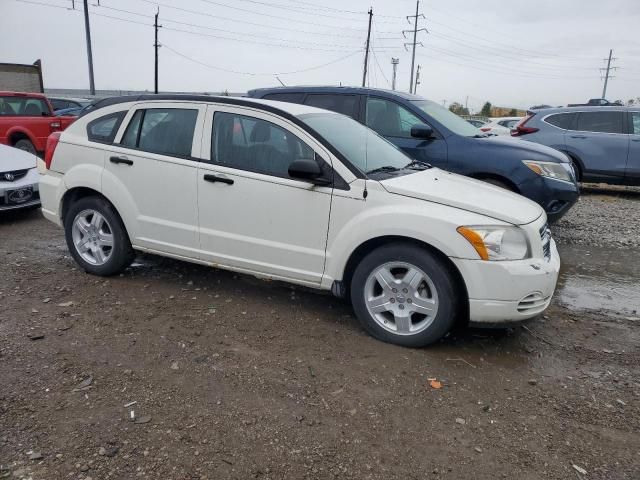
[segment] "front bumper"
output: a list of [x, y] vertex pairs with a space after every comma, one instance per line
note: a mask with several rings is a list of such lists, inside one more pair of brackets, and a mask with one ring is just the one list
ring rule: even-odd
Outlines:
[[495, 262], [478, 260], [452, 259], [466, 283], [469, 297], [469, 321], [473, 323], [494, 324], [515, 322], [529, 319], [542, 313], [549, 305], [556, 286], [560, 267], [560, 258], [554, 241], [551, 240], [551, 259], [535, 258], [526, 260]]
[[[3, 181], [0, 177], [0, 211], [5, 211], [40, 206], [39, 184], [38, 183], [39, 177], [37, 169], [33, 168], [23, 177], [13, 181]], [[16, 193], [20, 191], [25, 192], [29, 189], [30, 195], [27, 199], [21, 200]]]
[[567, 213], [579, 198], [580, 192], [577, 183], [571, 183], [552, 179], [540, 176], [537, 176], [518, 185], [519, 190], [522, 195], [536, 202], [544, 208], [550, 223], [554, 223]]

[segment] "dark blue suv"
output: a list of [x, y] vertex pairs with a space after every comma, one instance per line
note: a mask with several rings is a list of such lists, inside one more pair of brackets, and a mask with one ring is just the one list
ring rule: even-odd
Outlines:
[[443, 107], [419, 96], [389, 90], [350, 87], [279, 87], [258, 89], [247, 92], [249, 97], [303, 104], [334, 111], [347, 115], [366, 125], [399, 147], [415, 160], [428, 163], [443, 169], [489, 182], [517, 192], [541, 205], [546, 211], [550, 221], [556, 221], [569, 210], [579, 197], [579, 191], [571, 163], [566, 155], [551, 148], [506, 137], [489, 136]]

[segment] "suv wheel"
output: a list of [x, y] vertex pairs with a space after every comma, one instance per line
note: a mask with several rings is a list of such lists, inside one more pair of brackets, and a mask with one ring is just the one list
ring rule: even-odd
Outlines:
[[14, 147], [19, 149], [33, 154], [37, 154], [35, 147], [31, 141], [27, 139], [19, 139], [14, 145]]
[[383, 341], [409, 347], [420, 347], [433, 343], [441, 338], [453, 327], [457, 313], [458, 295], [453, 276], [441, 260], [427, 250], [408, 244], [397, 243], [378, 248], [365, 257], [355, 270], [351, 284], [351, 297], [354, 310], [364, 329], [374, 337]]
[[64, 224], [66, 241], [70, 252], [77, 263], [86, 271], [93, 274], [104, 276], [112, 275], [120, 272], [132, 263], [134, 255], [128, 236], [120, 218], [113, 208], [106, 200], [96, 197], [84, 197], [71, 205], [65, 215]]

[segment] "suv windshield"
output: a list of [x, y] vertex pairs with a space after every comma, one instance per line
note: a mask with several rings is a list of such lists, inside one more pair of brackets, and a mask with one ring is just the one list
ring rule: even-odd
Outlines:
[[425, 99], [412, 101], [413, 104], [419, 108], [436, 121], [455, 134], [470, 137], [478, 136], [478, 129], [462, 118], [434, 102]]
[[410, 168], [416, 167], [411, 158], [394, 145], [370, 129], [356, 121], [346, 116], [332, 113], [299, 114], [298, 118], [308, 125], [328, 141], [345, 157], [362, 171], [366, 173], [374, 173], [383, 172], [387, 174], [394, 172], [405, 174], [416, 172]]

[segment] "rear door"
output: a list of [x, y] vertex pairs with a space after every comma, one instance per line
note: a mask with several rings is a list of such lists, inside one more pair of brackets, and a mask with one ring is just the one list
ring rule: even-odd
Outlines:
[[623, 183], [625, 175], [629, 146], [629, 136], [626, 132], [625, 125], [625, 112], [618, 110], [597, 110], [578, 112], [575, 127], [565, 133], [566, 150], [574, 154], [582, 162], [583, 174], [583, 179], [587, 181], [600, 181], [610, 183]]
[[441, 168], [446, 168], [447, 160], [447, 143], [432, 125], [430, 125], [434, 130], [434, 138], [426, 140], [413, 138], [411, 134], [411, 128], [417, 124], [429, 124], [395, 101], [375, 96], [365, 96], [366, 111], [365, 116], [365, 124], [370, 128], [386, 138], [400, 148], [411, 157], [416, 160], [426, 162]]
[[631, 185], [640, 185], [640, 111], [633, 111], [629, 113], [629, 149], [626, 172], [625, 183]]
[[197, 209], [197, 161], [193, 158], [199, 154], [205, 105], [193, 103], [156, 102], [137, 105], [129, 111], [119, 131], [114, 143], [106, 147], [105, 167], [102, 179], [103, 190], [107, 197], [117, 199], [121, 204], [115, 206], [124, 213], [131, 240], [134, 246], [183, 257], [198, 258]]

